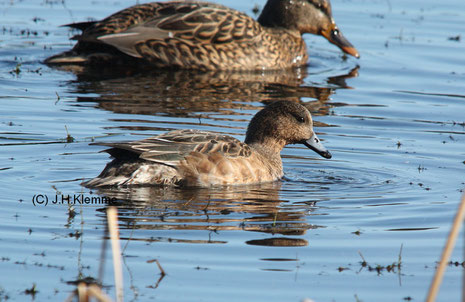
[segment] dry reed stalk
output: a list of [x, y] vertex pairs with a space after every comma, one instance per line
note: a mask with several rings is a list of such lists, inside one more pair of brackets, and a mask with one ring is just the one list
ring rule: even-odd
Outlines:
[[161, 272], [161, 275], [164, 276], [167, 274], [165, 272], [158, 260], [156, 259], [155, 261], [158, 267]]
[[434, 302], [438, 293], [441, 282], [448, 262], [454, 247], [455, 243], [457, 237], [465, 215], [465, 195], [463, 195], [458, 209], [450, 232], [445, 246], [443, 250], [442, 256], [438, 267], [435, 274], [425, 301], [429, 302]]
[[153, 259], [151, 260], [147, 260], [147, 263], [151, 263], [155, 262], [157, 265], [160, 271], [160, 273], [163, 277], [164, 275], [165, 277], [166, 273], [157, 259]]
[[89, 301], [89, 297], [87, 291], [87, 286], [84, 282], [80, 282], [77, 287], [77, 291], [78, 299], [79, 302], [85, 302]]
[[77, 296], [79, 302], [87, 302], [91, 300], [91, 298], [95, 298], [98, 302], [112, 302], [111, 298], [104, 293], [98, 285], [92, 284], [89, 285], [84, 282], [80, 282], [77, 286], [77, 289], [71, 293], [69, 297], [65, 300], [65, 302], [69, 302], [74, 301], [74, 297]]
[[100, 287], [94, 284], [92, 284], [87, 287], [88, 292], [91, 297], [95, 297], [99, 302], [112, 302], [111, 298], [102, 291]]
[[123, 280], [121, 258], [121, 252], [119, 242], [119, 233], [117, 219], [117, 211], [116, 207], [109, 207], [107, 211], [107, 215], [108, 227], [110, 235], [112, 251], [113, 261], [114, 275], [116, 291], [116, 302], [123, 302]]

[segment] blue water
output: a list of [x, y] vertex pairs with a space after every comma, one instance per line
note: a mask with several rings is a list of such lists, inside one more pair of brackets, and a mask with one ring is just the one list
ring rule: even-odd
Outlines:
[[[123, 248], [124, 295], [126, 301], [241, 301], [300, 301], [305, 298], [320, 301], [421, 301], [425, 298], [465, 185], [465, 104], [465, 4], [455, 1], [332, 1], [334, 17], [342, 32], [358, 48], [362, 59], [342, 58], [340, 51], [320, 37], [306, 36], [310, 57], [310, 68], [294, 73], [248, 77], [229, 75], [195, 75], [179, 72], [148, 75], [93, 75], [53, 69], [40, 63], [44, 58], [72, 47], [71, 33], [59, 25], [105, 16], [137, 2], [133, 1], [81, 1], [77, 2], [43, 1], [0, 1], [0, 174], [2, 210], [0, 216], [0, 300], [24, 301], [65, 300], [76, 287], [66, 282], [85, 277], [97, 278], [106, 221], [103, 205], [57, 205], [53, 199], [113, 197], [119, 201], [120, 242]], [[312, 110], [316, 131], [334, 157], [328, 161], [301, 146], [288, 146], [282, 153], [287, 180], [272, 184], [215, 189], [180, 189], [140, 188], [91, 191], [79, 185], [84, 180], [97, 176], [109, 160], [101, 147], [88, 145], [96, 141], [118, 141], [140, 139], [174, 129], [191, 128], [223, 132], [241, 139], [252, 116], [267, 102], [277, 99], [297, 100]], [[449, 265], [437, 301], [459, 301], [461, 297], [463, 266]], [[104, 291], [115, 298], [111, 252], [105, 255]], [[252, 15], [253, 2], [219, 1]], [[463, 240], [458, 240], [451, 261], [463, 262]], [[167, 274], [158, 284], [159, 271], [152, 259], [158, 259]], [[400, 261], [401, 265], [390, 272], [385, 267]], [[35, 297], [25, 292], [35, 284], [37, 291]], [[36, 203], [49, 198], [47, 207]], [[369, 267], [361, 266], [364, 258]]]

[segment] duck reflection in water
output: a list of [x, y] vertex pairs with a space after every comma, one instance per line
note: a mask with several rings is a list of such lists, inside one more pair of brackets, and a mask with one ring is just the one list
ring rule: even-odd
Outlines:
[[[266, 238], [261, 237], [245, 242], [252, 245], [281, 246], [304, 246], [308, 244], [307, 240], [297, 237], [305, 234], [309, 230], [324, 227], [309, 223], [308, 214], [317, 208], [316, 204], [319, 200], [288, 203], [290, 202], [279, 198], [279, 193], [282, 185], [281, 181], [261, 184], [242, 186], [233, 186], [218, 188], [196, 188], [150, 187], [98, 188], [95, 192], [118, 200], [118, 211], [122, 229], [137, 230], [128, 238], [123, 236], [121, 239], [146, 241], [151, 242], [172, 242], [214, 244], [227, 244], [226, 240], [217, 240], [203, 236], [191, 236], [181, 237], [176, 231], [171, 238], [169, 231], [189, 230], [217, 232], [226, 231], [242, 231], [266, 233], [274, 236]], [[145, 232], [139, 235], [138, 230], [164, 231], [157, 237], [147, 237]], [[315, 193], [321, 192], [320, 186], [316, 183], [313, 189]]]
[[[125, 70], [115, 71], [114, 69], [102, 70], [98, 73], [87, 70], [77, 71], [77, 80], [66, 84], [71, 87], [76, 87], [75, 92], [80, 95], [77, 100], [80, 103], [96, 103], [96, 107], [116, 113], [159, 116], [167, 116], [179, 118], [184, 117], [202, 119], [209, 118], [213, 114], [215, 120], [227, 120], [221, 115], [233, 115], [240, 118], [239, 110], [259, 110], [255, 103], [261, 102], [266, 104], [278, 99], [303, 103], [313, 114], [324, 115], [328, 114], [330, 107], [326, 102], [337, 89], [350, 89], [345, 80], [358, 76], [358, 67], [350, 70], [331, 71], [339, 75], [329, 77], [317, 83], [308, 75], [307, 69], [299, 69], [260, 74], [252, 73], [242, 73], [179, 71], [169, 71], [146, 73], [138, 73], [128, 76]], [[123, 129], [142, 130], [159, 130], [159, 128], [139, 127], [128, 125]], [[115, 116], [114, 121], [120, 120]], [[146, 120], [149, 124], [154, 122]], [[306, 98], [304, 103], [301, 98]], [[136, 122], [141, 123], [139, 118]]]

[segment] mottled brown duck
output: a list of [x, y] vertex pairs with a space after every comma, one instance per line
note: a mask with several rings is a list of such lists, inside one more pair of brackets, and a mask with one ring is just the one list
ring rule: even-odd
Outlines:
[[256, 114], [252, 119], [247, 129], [245, 141], [241, 142], [235, 138], [219, 133], [196, 130], [177, 130], [139, 141], [116, 143], [99, 143], [97, 144], [112, 147], [106, 151], [115, 158], [109, 163], [98, 177], [83, 183], [84, 186], [93, 187], [143, 185], [164, 185], [206, 187], [220, 185], [257, 184], [281, 179], [284, 175], [280, 153], [285, 145], [301, 143], [326, 158], [331, 158], [330, 152], [326, 150], [314, 132], [311, 114], [305, 107], [298, 103], [286, 101], [279, 101], [270, 104]]
[[342, 35], [333, 19], [329, 0], [268, 0], [257, 21], [243, 13], [221, 5], [204, 2], [186, 2], [180, 1], [158, 2], [136, 5], [120, 11], [100, 21], [76, 23], [68, 26], [82, 30], [82, 34], [72, 37], [78, 41], [72, 50], [50, 57], [44, 61], [48, 64], [75, 64], [90, 65], [127, 63], [145, 66], [150, 65], [156, 68], [166, 68], [212, 70], [273, 70], [296, 67], [307, 64], [308, 54], [302, 35], [306, 33], [321, 35], [346, 53], [358, 58], [359, 54], [349, 41]]

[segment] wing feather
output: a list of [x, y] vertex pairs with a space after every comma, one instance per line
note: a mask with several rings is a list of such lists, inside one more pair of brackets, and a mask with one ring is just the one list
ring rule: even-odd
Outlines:
[[164, 134], [137, 141], [117, 143], [94, 143], [94, 145], [101, 145], [111, 147], [111, 149], [103, 150], [115, 157], [137, 157], [141, 159], [173, 167], [176, 167], [180, 161], [193, 152], [201, 154], [208, 154], [219, 153], [226, 158], [249, 157], [252, 151], [249, 146], [232, 137], [218, 133], [196, 130], [176, 130]]
[[[222, 45], [233, 42], [242, 43], [256, 43], [256, 37], [261, 34], [260, 24], [246, 15], [221, 5], [199, 2], [167, 2], [165, 3], [151, 3], [134, 6], [116, 13], [99, 22], [89, 24], [78, 40], [104, 43], [115, 47], [125, 54], [138, 58], [152, 58], [168, 64], [181, 64], [185, 63], [182, 58], [188, 57], [192, 60], [198, 60], [197, 64], [205, 64], [204, 60], [208, 56], [198, 56], [199, 52], [208, 52], [208, 48], [212, 45]], [[183, 48], [185, 53], [181, 53]]]

